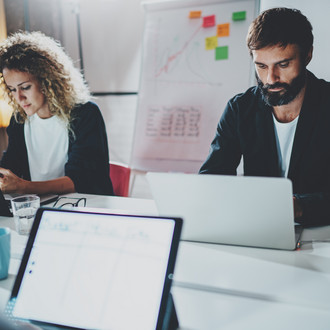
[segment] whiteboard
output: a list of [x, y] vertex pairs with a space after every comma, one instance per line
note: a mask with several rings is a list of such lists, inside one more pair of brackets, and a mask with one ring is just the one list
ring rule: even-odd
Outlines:
[[[145, 25], [143, 41], [142, 65], [137, 115], [132, 153], [132, 168], [145, 171], [170, 171], [197, 172], [207, 155], [211, 141], [215, 135], [216, 126], [228, 100], [235, 95], [246, 90], [253, 81], [254, 70], [245, 40], [249, 25], [255, 17], [258, 9], [255, 0], [225, 1], [200, 1], [171, 1], [145, 4]], [[233, 21], [233, 13], [245, 12], [245, 19]], [[200, 18], [190, 18], [190, 14], [201, 11]]]

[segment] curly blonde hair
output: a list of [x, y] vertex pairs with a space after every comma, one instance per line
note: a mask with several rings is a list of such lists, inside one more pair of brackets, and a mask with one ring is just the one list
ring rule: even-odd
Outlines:
[[16, 102], [5, 82], [2, 74], [4, 68], [26, 72], [34, 76], [40, 82], [41, 90], [48, 103], [49, 109], [52, 115], [56, 115], [67, 122], [68, 127], [72, 119], [71, 112], [74, 107], [79, 104], [83, 104], [90, 100], [91, 96], [87, 85], [82, 75], [77, 68], [74, 67], [72, 59], [66, 54], [60, 43], [40, 32], [17, 32], [8, 37], [5, 41], [0, 44], [0, 86], [9, 97], [11, 106], [13, 107], [15, 119], [20, 122], [25, 122], [27, 116], [23, 109]]

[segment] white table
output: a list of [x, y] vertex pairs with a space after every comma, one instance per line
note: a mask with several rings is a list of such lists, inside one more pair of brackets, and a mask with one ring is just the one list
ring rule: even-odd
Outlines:
[[[172, 292], [181, 324], [186, 329], [330, 329], [330, 322], [330, 242], [304, 243], [300, 251], [284, 251], [221, 245], [181, 242], [176, 266]], [[313, 229], [305, 229], [302, 240], [311, 240], [311, 238], [330, 239], [330, 227]]]
[[174, 286], [172, 291], [179, 320], [180, 320], [180, 329], [188, 330], [217, 330], [221, 329], [228, 330], [283, 330], [310, 329], [324, 330], [329, 329], [330, 319], [329, 311], [321, 310], [289, 304], [272, 302], [255, 299], [243, 298], [243, 297], [204, 291], [199, 291], [186, 289]]
[[326, 243], [316, 243], [303, 245], [302, 249], [297, 251], [280, 251], [272, 250], [209, 244], [202, 244], [192, 243], [180, 244], [179, 254], [175, 271], [175, 282], [194, 284], [200, 289], [204, 286], [206, 290], [224, 290], [221, 292], [248, 297], [253, 297], [268, 301], [288, 303], [308, 307], [330, 310], [330, 241]]
[[[180, 323], [182, 329], [320, 329], [330, 329], [330, 322], [330, 227], [308, 229], [303, 232], [302, 240], [309, 241], [313, 239], [328, 240], [328, 242], [306, 242], [299, 251], [284, 251], [221, 245], [181, 242], [180, 244], [172, 290]], [[87, 195], [87, 207], [100, 208], [104, 211], [114, 213], [157, 215], [157, 210], [154, 201], [141, 199]], [[0, 309], [6, 303], [18, 269], [27, 238], [12, 231], [12, 255], [8, 279], [0, 281]], [[7, 226], [14, 228], [12, 218], [0, 218], [0, 226]], [[80, 194], [73, 194], [75, 198]]]

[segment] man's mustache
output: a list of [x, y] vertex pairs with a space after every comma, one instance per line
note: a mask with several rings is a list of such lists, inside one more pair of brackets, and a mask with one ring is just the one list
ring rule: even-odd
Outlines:
[[268, 91], [269, 89], [282, 88], [282, 87], [286, 89], [290, 88], [289, 87], [289, 85], [285, 83], [281, 83], [277, 82], [278, 83], [270, 84], [264, 84], [262, 87], [263, 89]]

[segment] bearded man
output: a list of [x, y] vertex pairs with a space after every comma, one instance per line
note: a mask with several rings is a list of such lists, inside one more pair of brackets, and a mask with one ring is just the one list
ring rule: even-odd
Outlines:
[[200, 169], [200, 173], [213, 174], [236, 175], [238, 166], [243, 156], [244, 176], [286, 177], [292, 180], [295, 221], [305, 225], [330, 225], [330, 83], [316, 77], [306, 69], [312, 58], [313, 48], [312, 26], [308, 20], [298, 9], [274, 8], [260, 14], [251, 24], [247, 36], [247, 44], [255, 66], [257, 85], [234, 97], [229, 101], [221, 118], [207, 159]]

